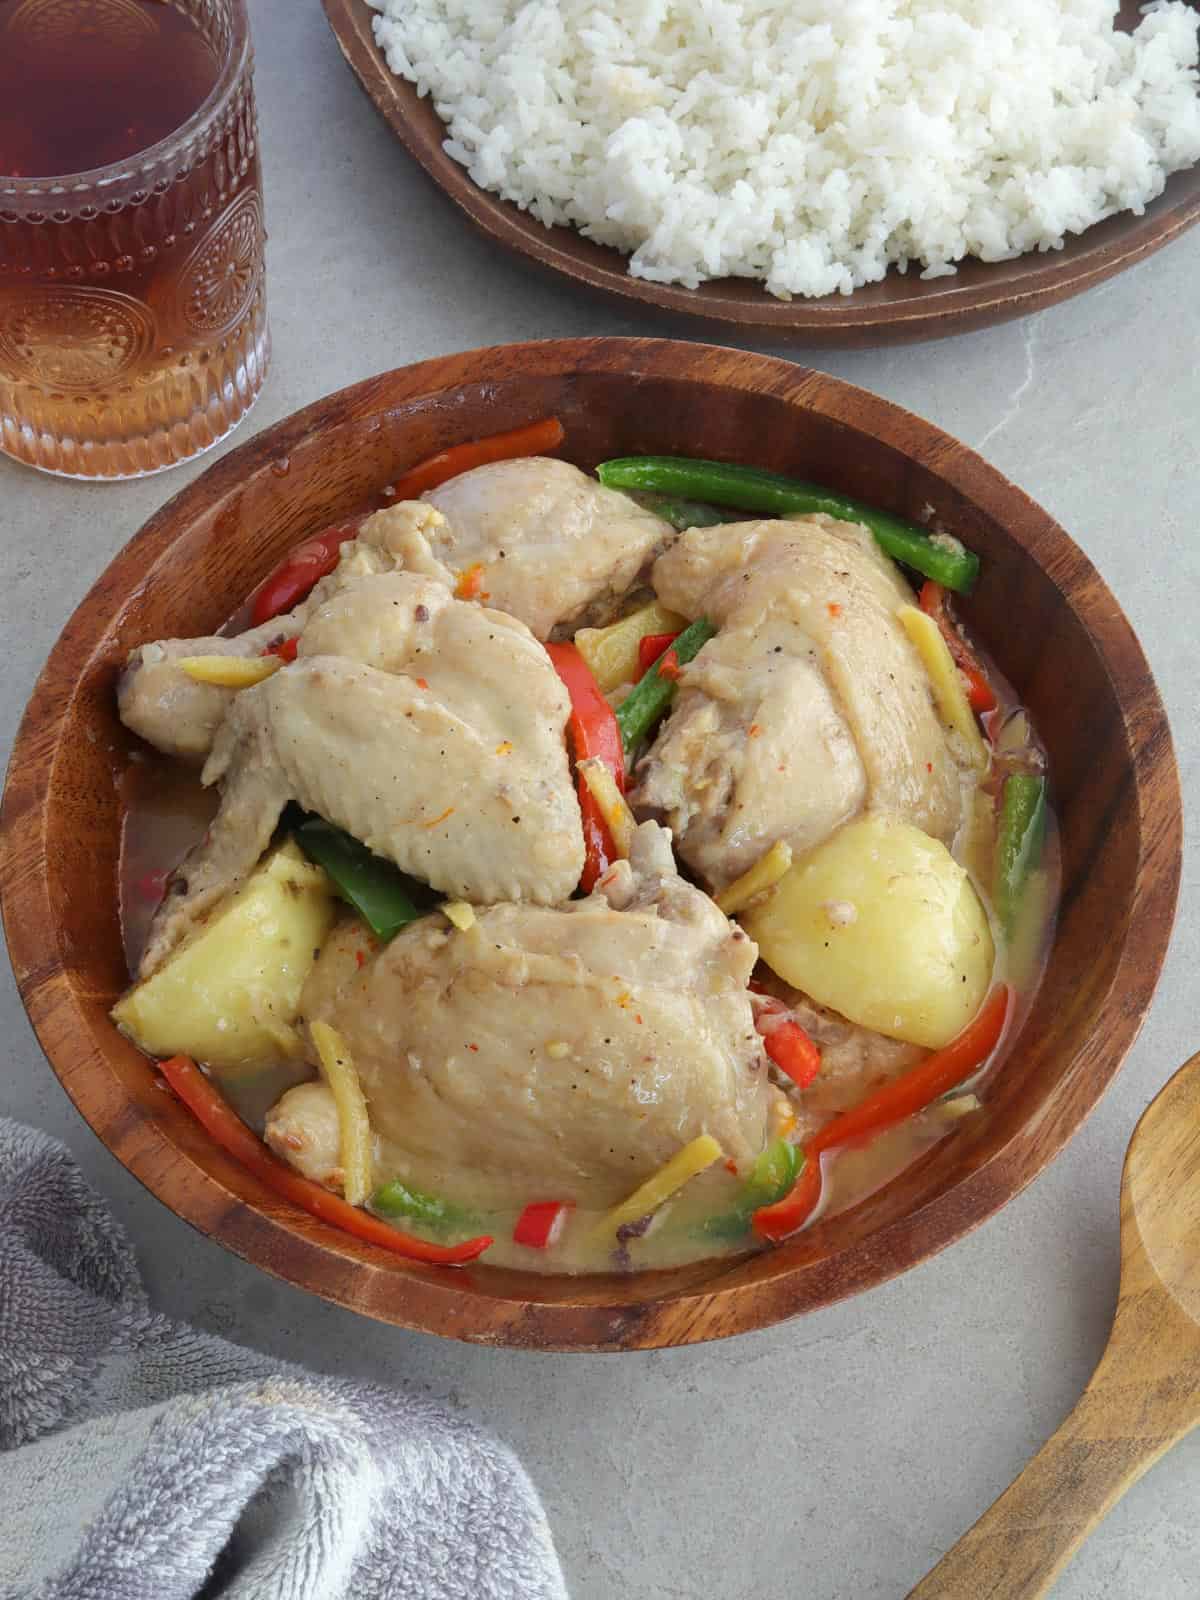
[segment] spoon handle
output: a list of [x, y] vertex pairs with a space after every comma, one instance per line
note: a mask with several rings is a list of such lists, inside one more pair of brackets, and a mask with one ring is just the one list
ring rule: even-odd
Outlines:
[[907, 1600], [1031, 1600], [1049, 1593], [1052, 1583], [1096, 1525], [1153, 1463], [1197, 1422], [1196, 1395], [1164, 1394], [1127, 1363], [1105, 1357], [1073, 1412], [1005, 1492], [911, 1592]]

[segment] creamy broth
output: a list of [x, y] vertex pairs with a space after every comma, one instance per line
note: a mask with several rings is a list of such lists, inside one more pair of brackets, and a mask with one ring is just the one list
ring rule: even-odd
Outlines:
[[[396, 1224], [439, 1243], [474, 1234], [489, 1233], [495, 1240], [483, 1259], [489, 1264], [531, 1271], [575, 1274], [610, 1270], [625, 1271], [673, 1267], [716, 1256], [735, 1256], [763, 1246], [748, 1230], [726, 1238], [708, 1226], [716, 1218], [733, 1218], [742, 1182], [718, 1165], [691, 1181], [654, 1214], [649, 1227], [639, 1236], [631, 1229], [615, 1250], [610, 1237], [596, 1237], [596, 1229], [607, 1214], [601, 1210], [575, 1209], [570, 1215], [557, 1246], [547, 1250], [515, 1244], [512, 1234], [521, 1211], [514, 1209], [474, 1211], [463, 1225], [451, 1231], [437, 1231], [406, 1218]], [[460, 1176], [456, 1191], [453, 1174], [448, 1174], [440, 1192], [466, 1200]], [[380, 1174], [388, 1171], [386, 1148], [376, 1144]], [[403, 1171], [403, 1156], [395, 1164]]]

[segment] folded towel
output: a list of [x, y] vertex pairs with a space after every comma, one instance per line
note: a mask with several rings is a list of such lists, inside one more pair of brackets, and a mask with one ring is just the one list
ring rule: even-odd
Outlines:
[[0, 1598], [10, 1600], [450, 1600], [565, 1600], [566, 1592], [546, 1519], [531, 1483], [511, 1453], [481, 1430], [420, 1397], [305, 1373], [170, 1321], [149, 1308], [130, 1243], [60, 1143], [0, 1117], [0, 1451]]

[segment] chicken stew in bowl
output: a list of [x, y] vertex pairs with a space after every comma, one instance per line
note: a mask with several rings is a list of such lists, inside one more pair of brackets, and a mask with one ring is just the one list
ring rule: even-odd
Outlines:
[[474, 1258], [555, 1272], [634, 1270], [761, 1248], [873, 1191], [972, 1114], [1034, 992], [1053, 921], [1058, 866], [1041, 745], [1013, 691], [952, 616], [950, 594], [973, 584], [979, 563], [953, 539], [779, 476], [723, 464], [651, 457], [605, 462], [594, 478], [554, 456], [562, 431], [551, 422], [442, 453], [404, 476], [372, 510], [299, 546], [216, 637], [151, 642], [133, 651], [119, 685], [121, 718], [156, 751], [129, 768], [121, 904], [133, 987], [113, 1012], [216, 1139], [297, 1204], [400, 1253], [454, 1265]]

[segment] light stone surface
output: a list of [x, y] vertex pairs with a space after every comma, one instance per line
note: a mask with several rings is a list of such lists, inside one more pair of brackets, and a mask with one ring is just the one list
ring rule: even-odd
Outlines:
[[[275, 1282], [198, 1236], [139, 1188], [81, 1123], [41, 1057], [5, 967], [0, 982], [0, 1109], [64, 1137], [136, 1240], [153, 1295], [172, 1314], [321, 1370], [415, 1385], [484, 1419], [519, 1450], [544, 1494], [575, 1600], [858, 1600], [899, 1598], [1001, 1490], [1071, 1407], [1105, 1342], [1118, 1279], [1117, 1206], [1121, 1156], [1138, 1115], [1175, 1066], [1199, 1046], [1200, 868], [1192, 830], [1175, 941], [1146, 1028], [1115, 1085], [1073, 1144], [1036, 1183], [975, 1235], [894, 1283], [809, 1318], [720, 1345], [621, 1357], [532, 1355], [471, 1348], [374, 1325]], [[1144, 642], [1169, 707], [1188, 803], [1200, 803], [1200, 729], [1196, 690], [1200, 571], [1200, 363], [1196, 344], [1200, 229], [1111, 284], [1026, 322], [923, 347], [841, 355], [777, 350], [878, 391], [978, 447], [1059, 518], [1101, 568]], [[263, 398], [232, 444], [326, 393], [387, 367], [491, 342], [584, 334], [697, 335], [681, 321], [631, 314], [534, 274], [480, 238], [394, 143], [345, 67], [315, 0], [254, 0], [275, 355]], [[203, 463], [130, 486], [85, 486], [44, 478], [0, 458], [0, 739], [6, 752], [45, 654], [88, 586], [142, 521], [201, 470]], [[1152, 1471], [1109, 1518], [1058, 1585], [1060, 1600], [1186, 1600], [1200, 1582], [1200, 1432]]]

